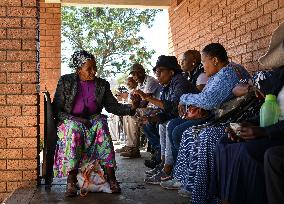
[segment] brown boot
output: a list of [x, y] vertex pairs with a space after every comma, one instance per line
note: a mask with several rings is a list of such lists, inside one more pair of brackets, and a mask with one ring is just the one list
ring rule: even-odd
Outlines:
[[139, 158], [141, 157], [139, 148], [135, 147], [132, 147], [127, 150], [121, 153], [120, 156], [124, 157], [135, 158]]
[[126, 151], [130, 148], [132, 147], [124, 146], [123, 147], [115, 150], [116, 153], [121, 153]]
[[68, 176], [67, 179], [67, 184], [66, 188], [65, 197], [73, 197], [77, 196], [77, 186], [76, 188], [77, 180], [77, 171], [75, 170], [71, 170], [73, 171], [70, 171]]

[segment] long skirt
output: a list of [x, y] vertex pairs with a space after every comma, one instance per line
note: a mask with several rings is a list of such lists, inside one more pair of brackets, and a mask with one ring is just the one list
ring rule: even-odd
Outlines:
[[284, 145], [284, 142], [280, 140], [261, 139], [243, 142], [235, 143], [231, 142], [224, 136], [220, 141], [216, 148], [216, 152], [210, 190], [212, 194], [217, 196], [223, 200], [229, 201], [233, 204], [263, 204], [267, 203], [264, 175], [264, 166], [263, 164], [264, 154], [267, 149], [274, 146]]
[[99, 160], [101, 165], [109, 167], [115, 167], [115, 155], [113, 146], [107, 123], [107, 116], [101, 114], [99, 115], [95, 115], [90, 118], [90, 122], [92, 123], [92, 127], [89, 129], [85, 127], [82, 123], [72, 120], [67, 119], [63, 121], [63, 123], [58, 126], [57, 134], [58, 138], [54, 160], [54, 176], [57, 177], [67, 176], [70, 171], [79, 168], [83, 164], [95, 160]]
[[219, 200], [211, 198], [209, 191], [210, 180], [211, 176], [214, 157], [215, 148], [218, 141], [221, 136], [225, 135], [225, 126], [221, 126], [219, 127], [210, 127], [204, 128], [198, 131], [191, 128], [184, 132], [184, 133], [179, 151], [177, 163], [175, 167], [175, 172], [174, 177], [181, 182], [184, 188], [192, 193], [192, 198], [191, 203], [201, 204], [214, 203], [219, 203]]

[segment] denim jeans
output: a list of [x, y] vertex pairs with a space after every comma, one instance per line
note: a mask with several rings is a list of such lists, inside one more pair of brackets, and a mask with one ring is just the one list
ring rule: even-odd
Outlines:
[[160, 139], [158, 127], [158, 124], [153, 124], [149, 123], [145, 125], [143, 125], [143, 131], [148, 140], [152, 147], [158, 154], [156, 154], [156, 160], [159, 161], [160, 161], [161, 158], [160, 153], [160, 147], [161, 149], [160, 143]]
[[172, 119], [169, 123], [167, 127], [168, 136], [170, 141], [172, 150], [172, 154], [174, 162], [175, 163], [177, 158], [178, 152], [178, 151], [183, 133], [186, 129], [192, 126], [193, 126], [205, 123], [208, 119], [208, 118], [199, 119], [189, 120], [178, 117], [179, 118]]

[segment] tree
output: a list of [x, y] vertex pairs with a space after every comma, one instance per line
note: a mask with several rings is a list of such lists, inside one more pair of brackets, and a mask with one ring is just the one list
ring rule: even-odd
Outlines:
[[[144, 25], [150, 28], [156, 15], [160, 11], [147, 9], [146, 10], [134, 9], [108, 8], [67, 7], [63, 7], [62, 12], [62, 32], [63, 38], [69, 42], [72, 50], [84, 49], [92, 53], [96, 56], [98, 70], [96, 74], [102, 77], [111, 76], [115, 75], [117, 73], [126, 73], [129, 69], [132, 63], [137, 62], [149, 66], [151, 57], [155, 52], [154, 50], [148, 50], [143, 44], [144, 38], [138, 35], [142, 25]], [[68, 56], [63, 58], [63, 61], [67, 61]]]

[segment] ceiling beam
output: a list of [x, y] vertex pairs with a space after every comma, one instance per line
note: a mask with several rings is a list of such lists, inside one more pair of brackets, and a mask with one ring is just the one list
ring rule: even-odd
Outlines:
[[165, 9], [169, 8], [170, 4], [170, 0], [45, 0], [45, 3], [60, 3], [64, 6], [86, 6], [105, 7], [111, 7], [130, 8], [158, 8]]

